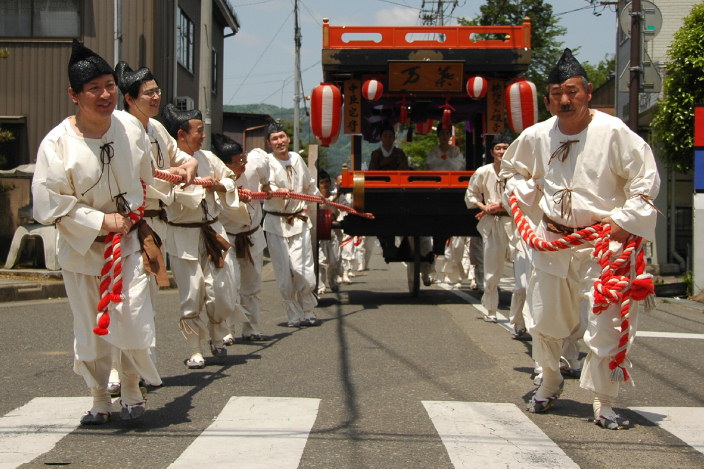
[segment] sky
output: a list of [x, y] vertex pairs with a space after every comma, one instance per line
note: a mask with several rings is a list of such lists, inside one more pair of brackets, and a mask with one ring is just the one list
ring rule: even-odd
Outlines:
[[[266, 103], [286, 108], [293, 108], [294, 32], [294, 0], [231, 0], [241, 26], [237, 34], [225, 40], [224, 81], [224, 105], [232, 105]], [[306, 95], [322, 80], [321, 56], [322, 20], [326, 16], [334, 26], [417, 25], [422, 0], [298, 0], [302, 42], [300, 59], [303, 89]], [[580, 49], [575, 55], [580, 60], [596, 64], [615, 51], [617, 20], [614, 6], [597, 8], [601, 16], [595, 16], [593, 9], [586, 0], [547, 0], [553, 7], [553, 12], [568, 32], [558, 39], [567, 47]], [[445, 25], [457, 25], [456, 17], [473, 18], [478, 15], [483, 0], [459, 0], [458, 6], [445, 21]]]

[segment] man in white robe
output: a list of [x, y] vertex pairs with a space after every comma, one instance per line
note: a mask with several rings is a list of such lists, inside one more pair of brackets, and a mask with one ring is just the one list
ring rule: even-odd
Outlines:
[[[260, 324], [263, 254], [266, 242], [261, 226], [262, 216], [262, 204], [260, 200], [248, 200], [235, 210], [224, 208], [220, 216], [230, 243], [235, 251], [234, 265], [239, 282], [239, 300], [236, 306], [242, 311], [229, 321], [230, 331], [234, 331], [235, 324], [239, 324], [242, 330], [241, 337], [242, 341], [265, 341], [270, 339], [261, 333]], [[215, 153], [235, 175], [237, 187], [246, 193], [262, 191], [269, 192], [269, 170], [264, 161], [265, 152], [260, 149], [254, 149], [249, 154], [245, 154], [240, 144], [222, 134], [214, 134], [213, 143]], [[233, 345], [235, 341], [232, 332], [224, 338], [225, 345]]]
[[[197, 173], [197, 161], [178, 149], [176, 142], [160, 122], [153, 118], [160, 113], [161, 91], [151, 71], [145, 67], [133, 71], [126, 62], [121, 61], [116, 66], [117, 84], [124, 97], [124, 111], [115, 111], [124, 117], [136, 119], [148, 135], [151, 146], [152, 167], [183, 177], [184, 184], [189, 185]], [[162, 257], [153, 260], [157, 274], [149, 277], [152, 297], [154, 301], [160, 287], [169, 285], [164, 259], [163, 246], [167, 227], [165, 206], [173, 201], [173, 184], [155, 177], [153, 183], [147, 187], [147, 197], [144, 218], [158, 237], [154, 242], [162, 252]], [[120, 395], [121, 387], [119, 378], [117, 353], [113, 351], [113, 368], [110, 375], [108, 389], [112, 396]], [[155, 343], [151, 349], [151, 357], [156, 363]], [[145, 383], [141, 381], [142, 393], [146, 393]]]
[[[340, 255], [341, 249], [336, 235], [331, 231], [330, 239], [318, 239], [318, 289], [317, 293], [319, 296], [324, 294], [328, 291], [336, 292], [340, 289], [337, 279], [342, 271], [342, 264]], [[318, 188], [322, 196], [328, 200], [334, 201], [336, 198], [336, 194], [332, 194], [331, 187], [332, 181], [330, 175], [324, 170], [318, 170]], [[337, 207], [321, 207], [317, 210], [330, 210], [331, 222], [339, 217], [340, 211]]]
[[[239, 208], [239, 200], [233, 172], [228, 168], [212, 153], [201, 149], [204, 138], [204, 126], [200, 111], [179, 111], [170, 103], [163, 112], [168, 132], [176, 139], [180, 149], [198, 160], [198, 177], [213, 184], [212, 186], [195, 185], [175, 189], [175, 201], [167, 207], [168, 229], [165, 243], [180, 296], [180, 328], [188, 343], [190, 356], [186, 361], [187, 368], [197, 369], [204, 367], [203, 344], [209, 340], [210, 350], [215, 357], [222, 358], [228, 354], [223, 339], [229, 332], [227, 321], [237, 313], [239, 280], [234, 267], [234, 251], [227, 240], [227, 233], [218, 218], [224, 206], [234, 209]], [[208, 322], [207, 327], [200, 315], [204, 308]]]
[[[509, 149], [503, 160], [501, 176], [509, 179], [505, 194], [516, 194], [523, 210], [538, 206], [543, 214], [536, 235], [548, 241], [556, 240], [580, 228], [599, 223], [609, 225], [611, 232], [611, 249], [618, 253], [631, 234], [653, 240], [657, 214], [651, 200], [658, 194], [660, 180], [652, 152], [648, 144], [618, 119], [589, 108], [592, 88], [582, 67], [567, 49], [549, 76], [546, 104], [554, 106], [555, 116], [525, 130]], [[584, 317], [590, 318], [584, 340], [589, 349], [581, 374], [580, 386], [594, 392], [594, 422], [604, 428], [617, 429], [630, 425], [612, 409], [619, 390], [619, 380], [612, 379], [609, 363], [617, 351], [620, 332], [620, 305], [613, 305], [598, 315], [592, 314], [594, 281], [600, 276], [600, 267], [593, 257], [593, 243], [554, 252], [532, 251], [534, 273], [529, 282], [527, 304], [531, 311], [529, 330], [533, 338], [533, 355], [543, 369], [543, 381], [527, 405], [530, 412], [546, 412], [561, 394], [563, 383], [559, 368], [563, 340], [579, 330]], [[631, 341], [634, 337], [639, 302], [631, 302]]]
[[[289, 327], [312, 326], [317, 325], [317, 318], [313, 310], [317, 305], [318, 300], [315, 294], [316, 281], [311, 234], [312, 223], [306, 213], [307, 202], [289, 198], [274, 197], [265, 201], [264, 206], [265, 217], [263, 226], [266, 233], [268, 247], [287, 318]], [[294, 192], [320, 196], [315, 180], [311, 175], [302, 157], [298, 153], [287, 151], [290, 139], [281, 125], [273, 122], [267, 130], [267, 142], [272, 150], [265, 158], [270, 170], [270, 186], [273, 191]]]
[[[50, 132], [40, 144], [32, 187], [34, 219], [45, 224], [55, 223], [59, 233], [58, 257], [74, 321], [74, 371], [83, 377], [93, 396], [93, 406], [81, 419], [82, 425], [98, 425], [110, 421], [111, 401], [107, 388], [114, 346], [119, 352], [122, 384], [121, 417], [124, 421], [144, 416], [145, 402], [138, 385], [140, 376], [157, 386], [162, 382], [149, 354], [149, 348], [154, 341], [154, 313], [138, 235], [142, 222], [133, 218], [145, 200], [143, 184], [152, 184], [152, 169], [148, 142], [142, 129], [132, 120], [113, 114], [117, 100], [117, 87], [113, 69], [100, 57], [75, 40], [69, 65], [69, 97], [77, 106], [76, 114], [67, 118]], [[100, 285], [106, 247], [104, 239], [110, 232], [121, 236], [122, 300], [107, 307], [111, 320], [106, 336], [93, 333], [97, 323], [97, 308], [101, 298]]]
[[493, 138], [490, 151], [494, 162], [479, 167], [471, 177], [465, 196], [465, 202], [468, 208], [478, 208], [482, 211], [478, 214], [479, 220], [477, 227], [483, 239], [483, 257], [484, 291], [482, 297], [482, 304], [487, 311], [486, 321], [496, 322], [496, 313], [499, 302], [499, 285], [504, 269], [504, 264], [508, 257], [510, 236], [513, 230], [513, 220], [502, 204], [502, 197], [505, 181], [499, 177], [499, 172], [501, 161], [510, 141], [506, 136], [498, 135]]
[[[426, 158], [426, 169], [436, 171], [466, 171], [466, 160], [459, 147], [452, 143], [452, 130], [438, 125], [437, 130], [438, 145], [430, 149]], [[466, 275], [462, 266], [462, 259], [466, 237], [457, 236], [447, 240], [444, 252], [444, 259], [437, 258], [434, 266], [437, 270], [436, 277], [444, 278], [446, 282], [455, 284], [456, 287], [460, 287], [462, 280]]]

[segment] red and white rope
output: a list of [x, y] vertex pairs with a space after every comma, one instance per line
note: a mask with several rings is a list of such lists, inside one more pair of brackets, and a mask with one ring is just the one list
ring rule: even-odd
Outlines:
[[642, 238], [637, 236], [630, 236], [624, 246], [620, 255], [614, 259], [614, 254], [610, 249], [610, 227], [599, 224], [593, 225], [554, 241], [548, 242], [538, 237], [521, 211], [516, 196], [512, 193], [509, 197], [510, 207], [519, 232], [526, 243], [531, 247], [539, 251], [554, 251], [571, 248], [595, 240], [595, 245], [593, 255], [601, 267], [600, 277], [594, 282], [594, 303], [592, 312], [598, 315], [607, 309], [610, 304], [619, 304], [621, 321], [618, 347], [608, 366], [612, 371], [611, 377], [612, 381], [629, 381], [629, 375], [625, 366], [630, 335], [630, 312], [631, 300], [642, 301], [655, 292], [651, 275], [645, 273], [645, 265]]
[[[320, 196], [284, 191], [273, 191], [272, 197], [287, 198], [328, 205], [355, 215], [370, 219], [375, 219], [373, 214], [365, 212], [360, 212], [348, 206], [330, 201]], [[176, 175], [160, 170], [154, 170], [154, 177], [176, 184], [181, 183], [183, 179], [181, 176]], [[217, 183], [217, 182], [200, 178], [194, 178], [192, 184], [201, 185], [205, 187], [211, 186]], [[248, 192], [252, 200], [263, 200], [269, 197], [268, 192]], [[239, 196], [243, 198], [243, 191], [238, 189]]]
[[[122, 261], [121, 248], [122, 234], [114, 232], [110, 232], [105, 239], [104, 263], [101, 273], [101, 279], [99, 288], [100, 294], [100, 300], [97, 307], [98, 314], [97, 321], [97, 325], [92, 331], [97, 335], [107, 335], [110, 322], [109, 307], [110, 303], [118, 303], [122, 301], [122, 293], [123, 289], [122, 276]], [[134, 224], [138, 222], [143, 218], [146, 201], [146, 184], [141, 180], [143, 195], [143, 201], [140, 207], [128, 215]]]

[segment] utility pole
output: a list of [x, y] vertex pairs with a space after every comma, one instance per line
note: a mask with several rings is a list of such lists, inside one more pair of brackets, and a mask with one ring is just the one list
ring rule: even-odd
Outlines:
[[294, 76], [294, 94], [293, 98], [294, 104], [294, 113], [293, 118], [294, 120], [293, 151], [298, 153], [300, 149], [299, 132], [300, 134], [300, 102], [301, 98], [300, 71], [300, 59], [301, 35], [298, 18], [298, 0], [295, 0], [294, 5], [294, 31], [295, 53]]
[[639, 103], [639, 95], [642, 69], [641, 62], [641, 23], [642, 19], [641, 0], [632, 0], [631, 5], [631, 23], [630, 46], [629, 106], [629, 128], [637, 133], [638, 125]]
[[448, 7], [450, 8], [449, 12], [450, 16], [454, 10], [458, 5], [458, 0], [423, 0], [421, 6], [419, 16], [422, 25], [429, 26], [444, 26], [445, 9]]

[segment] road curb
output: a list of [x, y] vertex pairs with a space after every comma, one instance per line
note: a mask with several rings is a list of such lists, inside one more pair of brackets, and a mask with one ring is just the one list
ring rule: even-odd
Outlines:
[[49, 283], [37, 283], [33, 284], [29, 282], [19, 285], [12, 285], [0, 286], [0, 302], [24, 301], [57, 298], [63, 298], [67, 296], [63, 282]]

